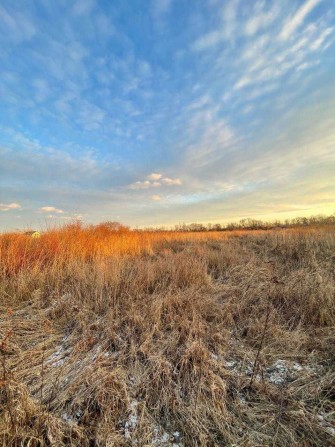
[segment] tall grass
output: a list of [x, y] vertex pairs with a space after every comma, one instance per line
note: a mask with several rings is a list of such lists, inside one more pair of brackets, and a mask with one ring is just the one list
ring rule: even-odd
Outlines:
[[2, 377], [0, 381], [0, 440], [3, 446], [173, 446], [334, 446], [335, 280], [335, 232], [331, 229], [294, 229], [273, 231], [197, 232], [140, 232], [125, 230], [113, 231], [103, 226], [87, 227], [77, 224], [44, 232], [38, 240], [22, 234], [0, 235], [0, 344]]

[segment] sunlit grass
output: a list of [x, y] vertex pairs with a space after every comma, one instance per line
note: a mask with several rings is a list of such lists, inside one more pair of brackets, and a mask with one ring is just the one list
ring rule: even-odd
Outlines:
[[209, 232], [168, 232], [132, 231], [122, 227], [113, 231], [105, 225], [87, 226], [76, 223], [60, 228], [50, 229], [34, 239], [29, 234], [13, 233], [0, 235], [0, 373], [0, 446], [24, 446], [129, 447], [134, 445], [160, 447], [245, 445], [302, 446], [332, 446], [334, 437], [332, 418], [335, 410], [333, 397], [334, 369], [335, 284], [334, 269], [335, 232], [333, 228], [303, 228], [272, 230]]

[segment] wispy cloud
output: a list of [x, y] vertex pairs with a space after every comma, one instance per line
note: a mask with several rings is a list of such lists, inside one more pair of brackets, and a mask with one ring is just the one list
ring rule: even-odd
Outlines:
[[166, 185], [171, 186], [176, 185], [178, 186], [182, 184], [181, 180], [178, 178], [173, 179], [168, 177], [165, 177], [161, 180], [164, 185]]
[[144, 189], [160, 187], [161, 185], [161, 183], [154, 181], [152, 182], [148, 180], [143, 180], [145, 181], [137, 181], [127, 187], [132, 190], [140, 190]]
[[317, 51], [323, 44], [326, 40], [328, 36], [331, 36], [334, 32], [334, 27], [329, 27], [323, 30], [323, 31], [315, 41], [310, 45], [310, 49], [314, 51]]
[[224, 154], [234, 143], [235, 139], [234, 131], [225, 118], [219, 116], [219, 108], [215, 105], [211, 104], [200, 110], [198, 110], [188, 118], [188, 123], [186, 127], [187, 136], [186, 143], [186, 150], [183, 151], [187, 161], [193, 170], [203, 169], [207, 165], [217, 164]]
[[239, 0], [229, 0], [231, 1], [227, 2], [223, 8], [222, 13], [223, 21], [223, 25], [225, 29], [225, 37], [228, 39], [233, 39], [238, 24], [237, 21], [237, 17], [239, 2]]
[[178, 178], [172, 178], [163, 176], [163, 174], [157, 173], [150, 173], [152, 174], [148, 175], [146, 180], [141, 181], [137, 181], [129, 185], [128, 186], [129, 189], [134, 190], [142, 190], [150, 188], [156, 188], [164, 186], [178, 186], [182, 185], [182, 181]]
[[223, 7], [218, 11], [218, 15], [220, 19], [219, 28], [206, 33], [200, 37], [192, 44], [192, 48], [196, 51], [204, 51], [213, 48], [226, 41], [231, 41], [236, 37], [235, 32], [238, 27], [237, 16], [239, 0], [231, 0], [225, 3]]
[[262, 9], [263, 2], [256, 2], [255, 9], [254, 13], [251, 18], [248, 19], [245, 25], [245, 32], [247, 36], [252, 36], [256, 34], [261, 30], [270, 26], [274, 21], [278, 17], [280, 10], [279, 6], [277, 4], [273, 5], [271, 9], [267, 10]]
[[226, 33], [223, 31], [219, 30], [215, 30], [207, 33], [197, 39], [192, 45], [193, 49], [197, 51], [203, 51], [209, 48], [211, 48], [217, 45], [225, 39]]
[[0, 211], [8, 211], [21, 209], [21, 205], [17, 203], [13, 202], [8, 204], [0, 203]]
[[0, 33], [6, 35], [6, 37], [15, 42], [28, 41], [35, 36], [37, 31], [33, 21], [29, 17], [21, 11], [14, 8], [9, 4], [5, 6], [0, 5]]
[[279, 40], [288, 40], [291, 36], [303, 23], [308, 14], [319, 4], [321, 0], [307, 0], [296, 12], [295, 14], [287, 19], [279, 35]]
[[64, 210], [57, 208], [53, 206], [44, 206], [39, 209], [44, 212], [50, 212], [48, 213], [53, 212], [59, 214], [64, 214], [65, 212]]
[[248, 76], [242, 76], [236, 83], [233, 88], [238, 90], [241, 89], [246, 86], [252, 83], [252, 81], [250, 77]]

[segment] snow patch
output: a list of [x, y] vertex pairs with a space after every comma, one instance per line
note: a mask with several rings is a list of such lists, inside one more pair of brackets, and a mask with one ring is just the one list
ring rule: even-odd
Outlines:
[[[309, 366], [305, 366], [295, 361], [293, 362], [281, 359], [277, 359], [274, 363], [258, 372], [260, 372], [254, 376], [254, 381], [261, 381], [262, 379], [275, 385], [279, 386], [297, 379], [302, 372], [314, 373], [315, 369]], [[224, 366], [239, 376], [243, 376], [252, 377], [254, 366], [252, 362], [248, 361], [246, 365], [246, 361], [229, 359], [224, 361]]]
[[285, 361], [283, 360], [277, 360], [277, 361], [273, 363], [270, 367], [266, 368], [266, 376], [269, 382], [270, 382], [277, 385], [281, 385], [287, 381], [289, 374], [289, 370]]
[[66, 412], [63, 412], [61, 415], [62, 419], [66, 421], [68, 423], [77, 423], [81, 418], [83, 414], [84, 413], [80, 410], [77, 410], [75, 414], [70, 414]]
[[[180, 435], [179, 431], [175, 431], [171, 434], [158, 425], [153, 428], [153, 437], [151, 443], [152, 447], [185, 447], [180, 441]], [[127, 420], [122, 424], [121, 424], [124, 428], [124, 437], [128, 440], [132, 438], [134, 432], [135, 432], [139, 422], [138, 409], [139, 402], [135, 399], [130, 402], [129, 409], [129, 415]], [[136, 445], [137, 443], [136, 439], [132, 441], [134, 441]]]
[[224, 364], [227, 369], [234, 369], [234, 368], [237, 364], [237, 362], [235, 361], [225, 361]]
[[66, 343], [69, 337], [65, 336], [62, 339], [61, 344], [57, 347], [56, 351], [51, 354], [46, 360], [46, 364], [50, 364], [51, 367], [60, 367], [64, 365], [64, 364], [68, 359], [71, 350], [66, 348]]
[[282, 385], [287, 382], [295, 380], [299, 378], [299, 373], [314, 373], [314, 369], [309, 366], [304, 366], [297, 362], [292, 362], [285, 360], [277, 359], [273, 364], [266, 368], [265, 373], [265, 378], [270, 382], [276, 385]]
[[132, 432], [135, 431], [138, 423], [138, 412], [137, 408], [138, 406], [138, 402], [137, 400], [133, 400], [130, 404], [130, 412], [127, 420], [124, 425], [124, 430], [125, 430], [124, 434], [126, 439], [130, 439], [132, 435]]
[[74, 421], [74, 420], [73, 416], [68, 414], [67, 412], [63, 412], [61, 415], [62, 419], [63, 419], [67, 422], [69, 423], [73, 423]]
[[158, 426], [154, 428], [154, 436], [151, 443], [153, 447], [184, 447], [183, 443], [180, 442], [180, 432], [176, 431], [172, 432], [174, 433], [169, 433]]

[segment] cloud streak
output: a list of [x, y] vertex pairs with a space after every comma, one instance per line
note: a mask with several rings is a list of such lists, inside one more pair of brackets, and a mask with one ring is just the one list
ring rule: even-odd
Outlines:
[[285, 40], [289, 39], [296, 30], [303, 24], [305, 19], [311, 12], [320, 2], [322, 0], [307, 0], [296, 12], [292, 17], [289, 17], [285, 23], [279, 36], [279, 40]]
[[182, 181], [178, 178], [174, 178], [166, 177], [159, 173], [152, 173], [147, 176], [147, 180], [137, 181], [129, 185], [128, 184], [128, 188], [132, 190], [140, 190], [152, 188], [159, 188], [165, 186], [182, 186]]
[[0, 211], [8, 211], [21, 209], [21, 205], [17, 203], [13, 202], [8, 204], [0, 203]]
[[44, 206], [39, 209], [43, 212], [53, 212], [59, 214], [64, 214], [65, 212], [64, 210], [57, 208], [53, 206]]

